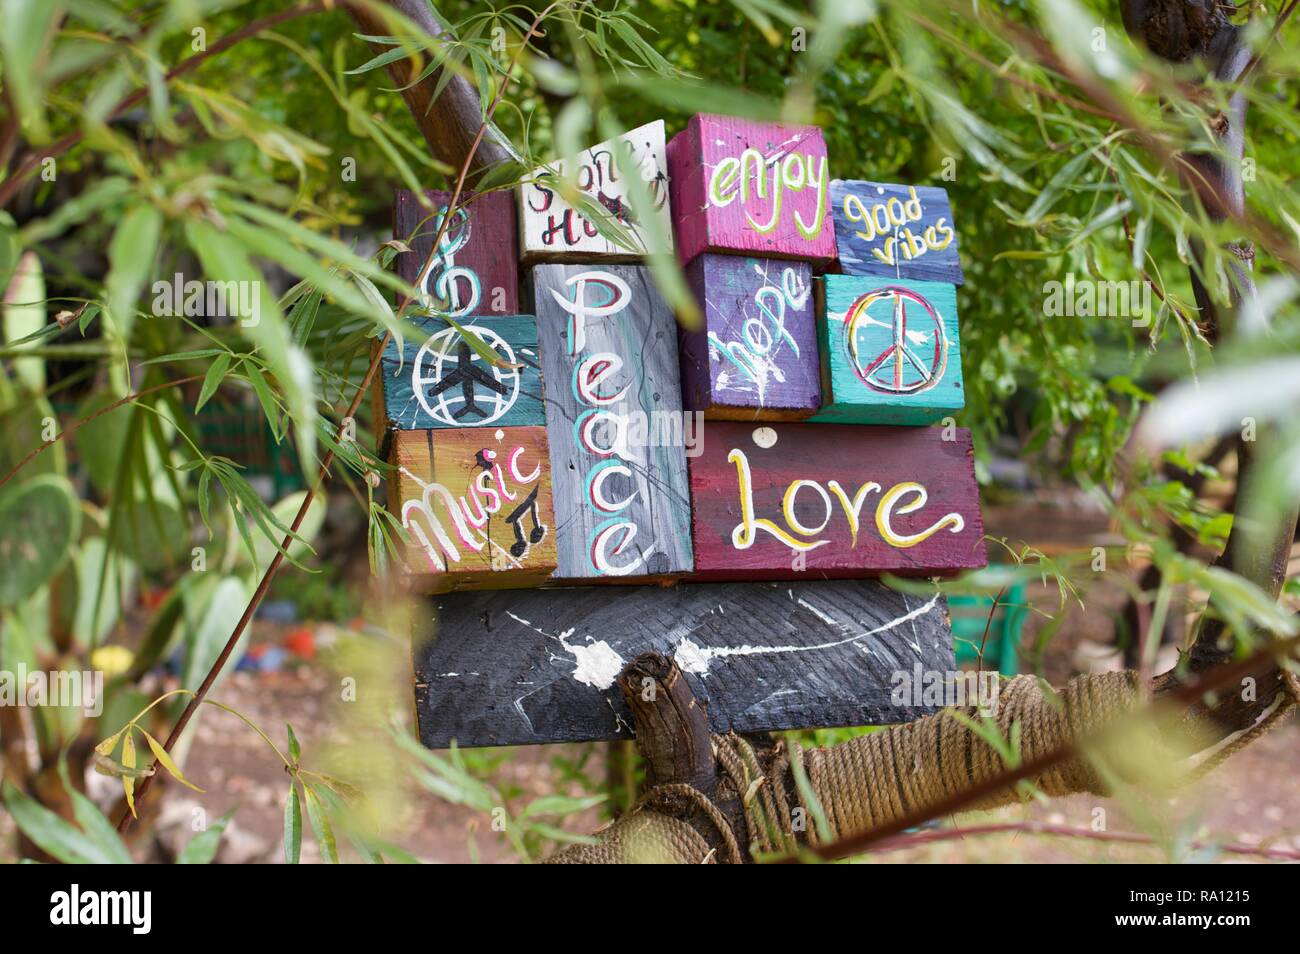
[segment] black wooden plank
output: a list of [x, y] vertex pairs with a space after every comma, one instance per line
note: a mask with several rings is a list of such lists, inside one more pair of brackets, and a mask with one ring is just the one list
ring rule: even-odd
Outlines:
[[713, 730], [745, 732], [905, 722], [935, 711], [935, 707], [892, 703], [895, 672], [951, 672], [955, 666], [946, 604], [940, 596], [904, 595], [868, 579], [785, 583], [680, 584], [672, 587], [592, 587], [447, 594], [424, 602], [414, 653], [417, 713], [421, 740], [429, 747], [503, 745], [630, 738], [630, 718], [614, 680], [625, 664], [641, 653], [656, 650], [677, 659], [698, 698], [706, 703]]

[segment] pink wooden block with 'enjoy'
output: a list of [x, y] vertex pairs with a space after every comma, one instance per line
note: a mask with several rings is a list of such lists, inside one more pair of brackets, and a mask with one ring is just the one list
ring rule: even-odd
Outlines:
[[818, 127], [756, 122], [731, 117], [697, 114], [667, 146], [672, 206], [677, 247], [683, 263], [704, 251], [803, 260], [825, 265], [835, 258], [836, 246], [829, 206], [829, 172], [825, 142]]

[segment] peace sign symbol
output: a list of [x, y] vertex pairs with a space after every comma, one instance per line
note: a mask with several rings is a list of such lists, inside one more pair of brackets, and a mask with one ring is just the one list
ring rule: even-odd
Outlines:
[[851, 364], [860, 379], [870, 388], [879, 392], [897, 394], [919, 393], [935, 386], [941, 380], [946, 368], [948, 343], [942, 319], [928, 300], [916, 291], [902, 286], [886, 286], [861, 295], [845, 313], [845, 338]]

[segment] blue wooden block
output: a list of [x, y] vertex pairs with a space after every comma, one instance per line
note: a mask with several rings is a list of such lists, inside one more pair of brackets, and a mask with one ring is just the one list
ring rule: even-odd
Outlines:
[[846, 423], [918, 425], [931, 423], [964, 407], [955, 287], [948, 283], [894, 279], [869, 276], [827, 275], [820, 282], [818, 330], [822, 367], [823, 408], [810, 420]]
[[830, 185], [832, 211], [841, 270], [843, 274], [881, 276], [962, 284], [964, 280], [958, 253], [958, 241], [947, 192], [941, 188], [880, 183], [857, 180], [833, 180]]
[[486, 360], [448, 321], [434, 316], [412, 317], [412, 322], [426, 331], [425, 338], [406, 341], [400, 355], [396, 341], [390, 339], [382, 357], [380, 370], [386, 426], [402, 430], [546, 424], [536, 318], [530, 315], [498, 316], [475, 316], [460, 323], [496, 352], [506, 362], [519, 367], [503, 367]]

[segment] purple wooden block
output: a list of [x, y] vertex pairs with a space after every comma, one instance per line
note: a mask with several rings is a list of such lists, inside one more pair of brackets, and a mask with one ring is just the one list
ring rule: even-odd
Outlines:
[[787, 420], [803, 418], [817, 411], [821, 402], [818, 353], [810, 268], [807, 263], [761, 258], [703, 254], [696, 257], [687, 269], [687, 279], [705, 315], [704, 326], [696, 331], [680, 331], [684, 406], [711, 419], [756, 420]]
[[818, 127], [756, 122], [698, 113], [667, 146], [672, 206], [679, 254], [684, 263], [705, 251], [799, 259], [825, 266], [836, 257], [836, 244], [829, 208], [829, 172], [825, 142]]

